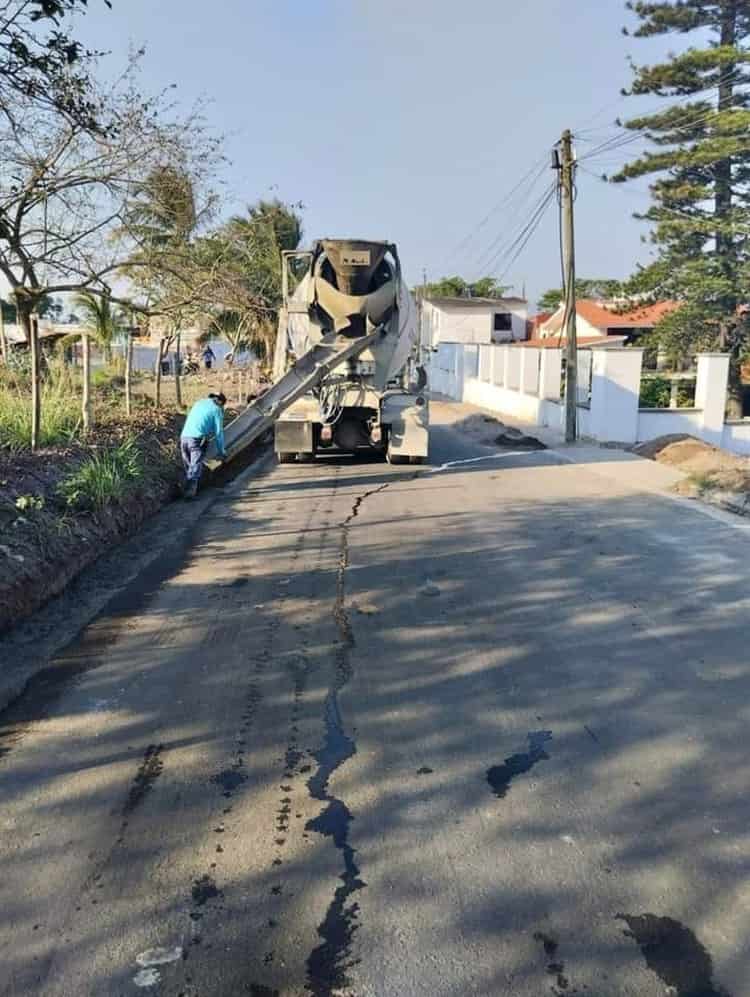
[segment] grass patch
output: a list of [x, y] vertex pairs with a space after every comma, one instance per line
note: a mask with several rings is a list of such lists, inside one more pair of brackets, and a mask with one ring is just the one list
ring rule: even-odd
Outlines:
[[705, 473], [695, 472], [688, 475], [688, 480], [697, 493], [702, 495], [706, 492], [711, 490], [717, 486], [712, 473]]
[[88, 457], [75, 471], [62, 480], [58, 488], [58, 493], [68, 507], [76, 510], [89, 509], [98, 510], [109, 504], [120, 502], [138, 486], [145, 474], [144, 462], [133, 438], [129, 438], [119, 445]]
[[[77, 388], [70, 373], [63, 368], [57, 369], [53, 368], [43, 380], [41, 390], [41, 410], [40, 445], [47, 446], [69, 442], [75, 434], [81, 419]], [[0, 443], [16, 453], [30, 447], [32, 418], [30, 386], [26, 377], [16, 372], [10, 372], [0, 380]]]

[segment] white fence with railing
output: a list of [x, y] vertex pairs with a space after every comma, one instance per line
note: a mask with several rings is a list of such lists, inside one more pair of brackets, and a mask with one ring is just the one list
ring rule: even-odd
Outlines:
[[[750, 454], [750, 420], [725, 422], [729, 356], [709, 352], [698, 355], [694, 409], [646, 409], [639, 406], [643, 353], [640, 349], [603, 346], [578, 351], [577, 407], [579, 435], [599, 441], [632, 444], [671, 434], [688, 434], [740, 454]], [[539, 348], [521, 344], [469, 346], [455, 343], [442, 343], [433, 355], [430, 371], [430, 390], [521, 421], [562, 431], [564, 419], [562, 350], [555, 348]]]

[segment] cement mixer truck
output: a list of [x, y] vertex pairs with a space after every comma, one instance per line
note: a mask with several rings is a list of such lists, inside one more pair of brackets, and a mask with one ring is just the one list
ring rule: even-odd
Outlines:
[[[272, 426], [279, 462], [310, 462], [321, 452], [379, 453], [392, 463], [421, 463], [428, 454], [429, 410], [425, 369], [420, 362], [419, 326], [412, 296], [403, 282], [397, 248], [390, 242], [328, 239], [317, 241], [310, 252], [284, 252], [282, 260], [282, 298], [274, 360], [274, 386], [225, 428], [225, 448], [230, 459]], [[209, 451], [206, 463], [213, 464], [216, 454]]]

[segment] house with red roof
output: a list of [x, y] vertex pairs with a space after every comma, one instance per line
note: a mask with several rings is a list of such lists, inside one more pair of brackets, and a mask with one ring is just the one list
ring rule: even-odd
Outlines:
[[[632, 343], [645, 332], [650, 331], [662, 318], [679, 308], [678, 302], [666, 301], [627, 307], [621, 303], [597, 301], [590, 299], [579, 299], [576, 304], [576, 329], [578, 339], [598, 339], [615, 336], [620, 338], [627, 344]], [[557, 338], [561, 337], [565, 310], [563, 303], [546, 321], [540, 324], [535, 334], [541, 339]]]

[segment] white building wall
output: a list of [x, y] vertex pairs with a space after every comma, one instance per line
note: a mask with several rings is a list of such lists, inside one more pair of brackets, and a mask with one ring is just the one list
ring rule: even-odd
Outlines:
[[475, 306], [451, 306], [444, 310], [440, 309], [441, 315], [441, 323], [440, 336], [442, 341], [474, 344], [491, 342], [492, 321], [488, 312], [483, 311]]
[[[498, 337], [520, 341], [526, 339], [526, 325], [529, 309], [525, 302], [500, 298], [494, 303], [471, 303], [468, 298], [465, 304], [459, 299], [449, 303], [424, 301], [422, 311], [422, 332], [423, 342], [434, 347], [443, 342], [452, 342], [472, 344], [488, 344], [494, 341], [500, 341]], [[512, 329], [510, 333], [493, 333], [495, 312], [511, 314]]]
[[[539, 328], [537, 335], [541, 338], [559, 337], [561, 335], [559, 325], [552, 329], [552, 323], [562, 318], [564, 313], [564, 306], [560, 306], [556, 312], [544, 323]], [[605, 331], [598, 328], [592, 325], [584, 318], [580, 315], [577, 315], [576, 324], [577, 337], [581, 338], [592, 337], [598, 337], [604, 335]]]

